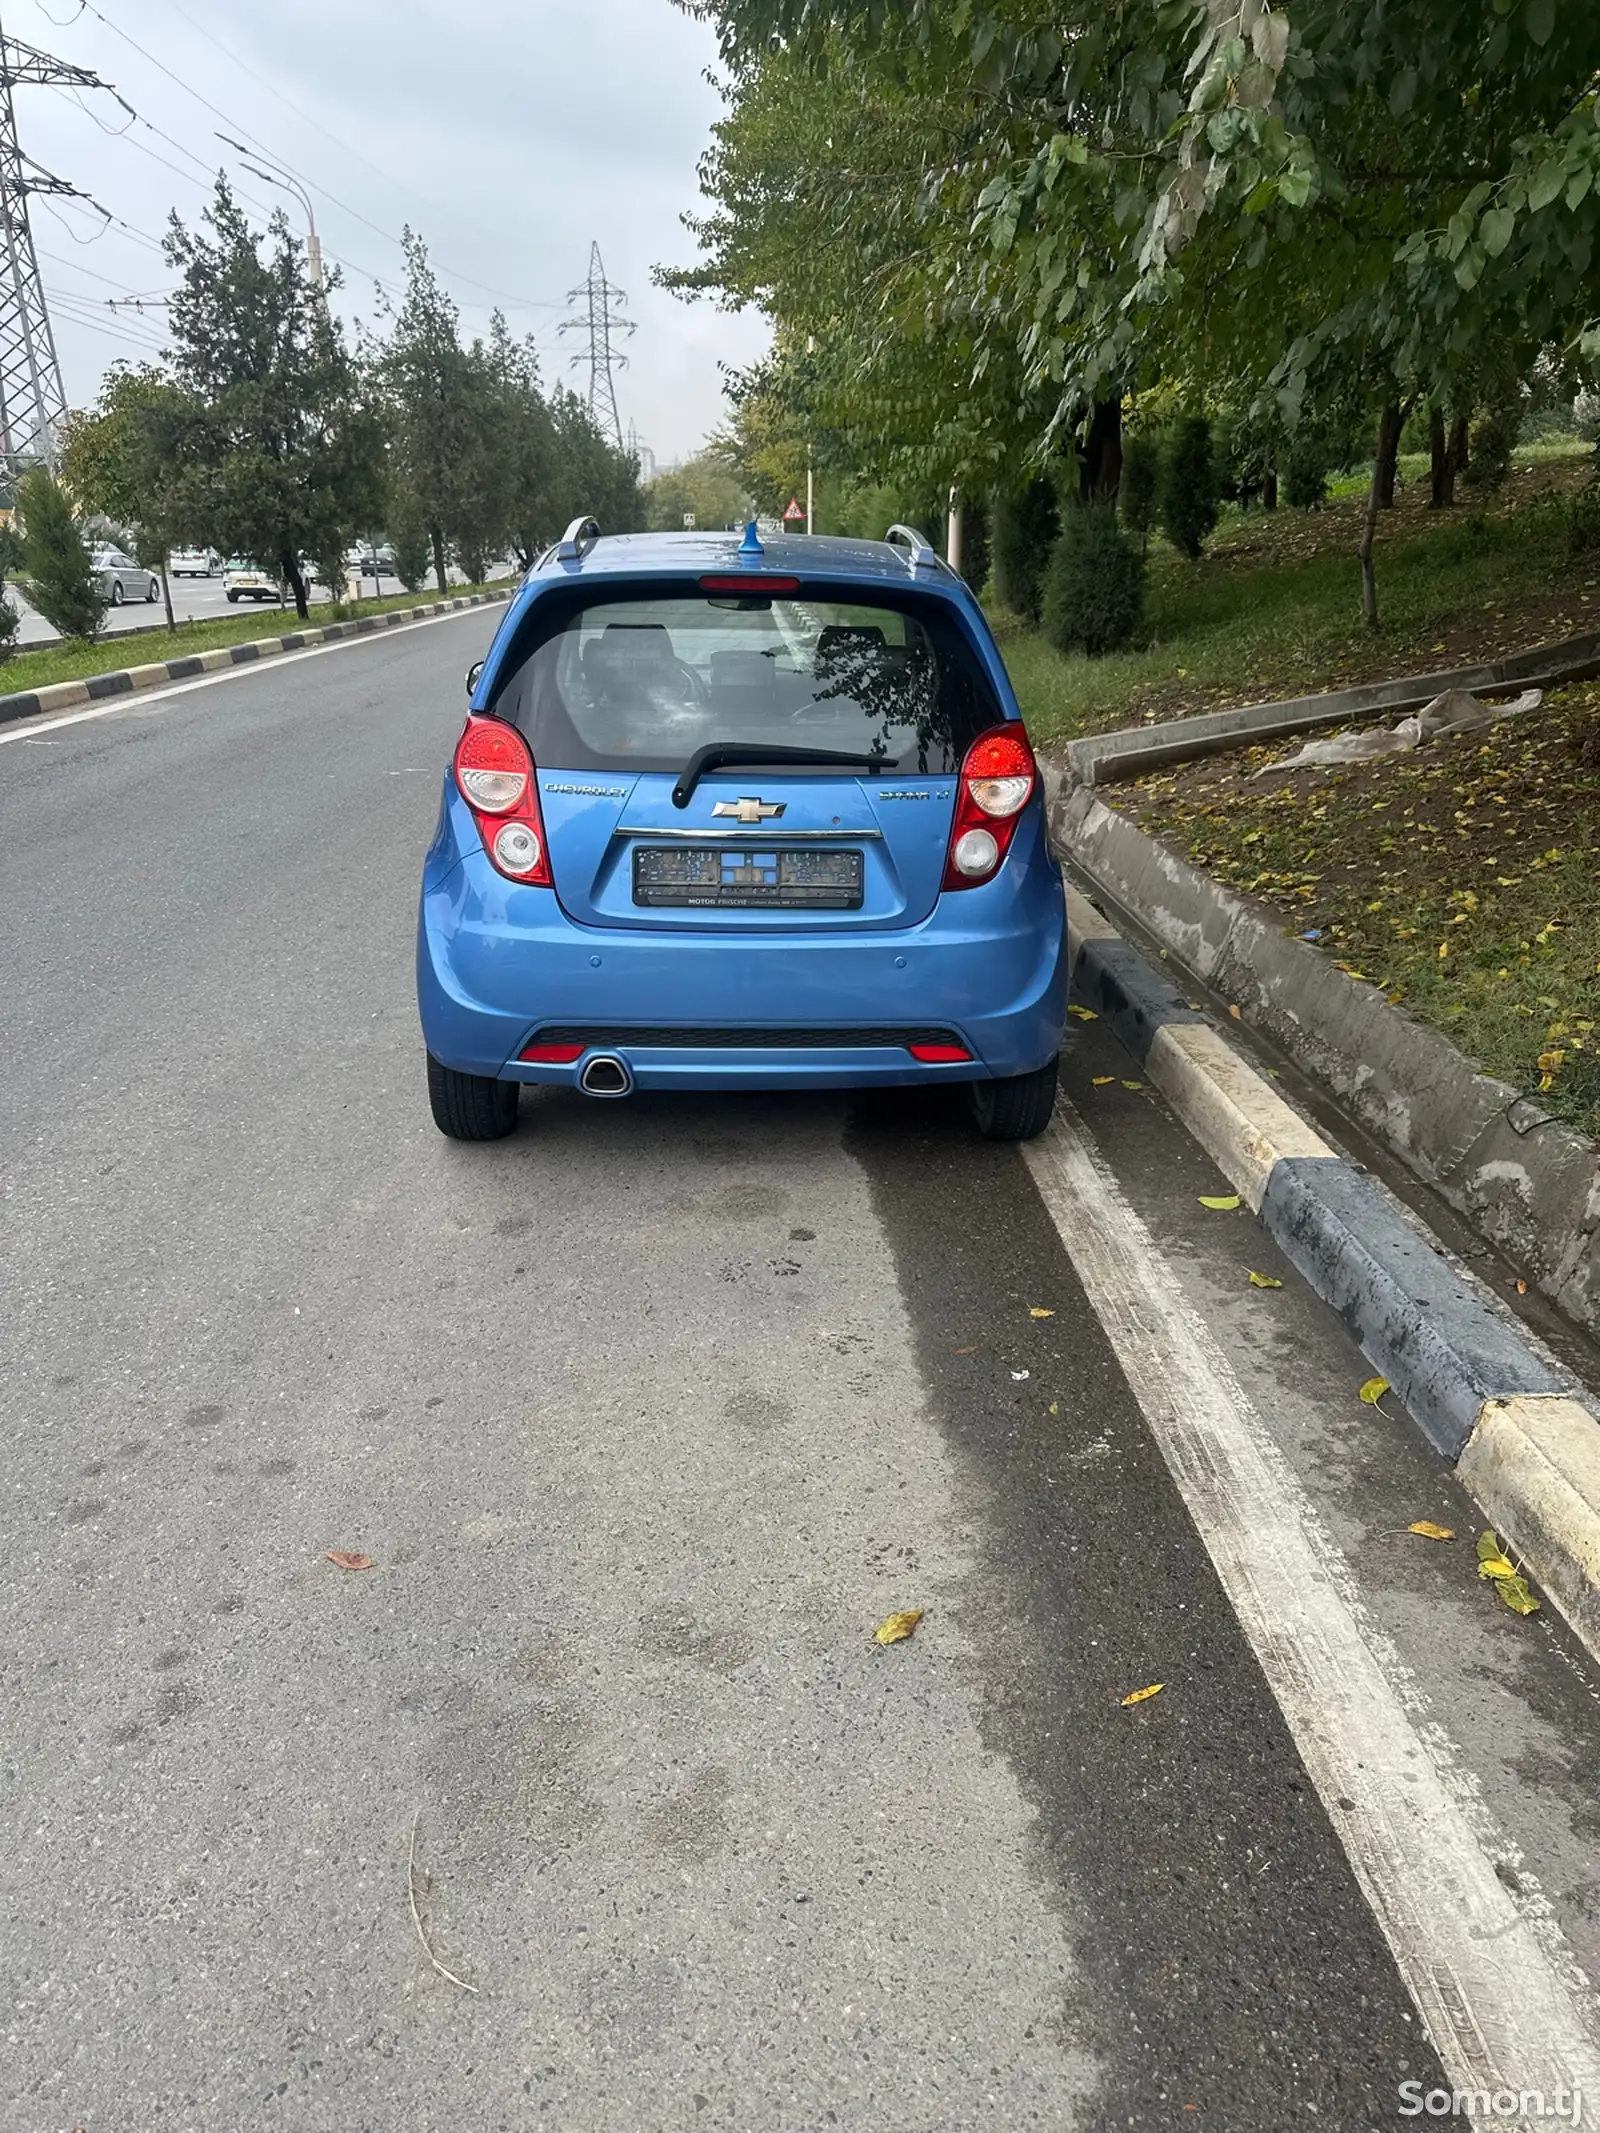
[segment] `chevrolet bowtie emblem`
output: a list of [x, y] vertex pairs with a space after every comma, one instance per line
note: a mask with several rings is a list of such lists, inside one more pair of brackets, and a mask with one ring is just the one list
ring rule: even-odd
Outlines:
[[744, 796], [735, 801], [722, 801], [715, 804], [712, 810], [713, 815], [719, 817], [731, 817], [746, 825], [756, 825], [763, 821], [781, 816], [785, 811], [786, 803], [766, 803], [756, 796]]

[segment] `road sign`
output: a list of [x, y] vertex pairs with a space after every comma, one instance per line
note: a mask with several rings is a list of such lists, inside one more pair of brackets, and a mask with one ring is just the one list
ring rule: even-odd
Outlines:
[[787, 525], [802, 522], [805, 517], [805, 513], [797, 498], [792, 496], [783, 513], [783, 520]]
[[692, 511], [685, 511], [682, 515], [682, 522], [685, 530], [694, 530], [696, 526], [696, 514]]

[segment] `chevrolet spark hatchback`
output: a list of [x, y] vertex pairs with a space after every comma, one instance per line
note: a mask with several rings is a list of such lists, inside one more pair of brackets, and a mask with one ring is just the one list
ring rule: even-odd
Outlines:
[[889, 542], [684, 535], [602, 537], [584, 520], [530, 572], [471, 682], [471, 707], [446, 778], [438, 825], [424, 865], [418, 944], [419, 995], [433, 1116], [446, 1135], [475, 1141], [512, 1131], [522, 1084], [572, 1085], [595, 1097], [624, 1097], [635, 1089], [806, 1089], [962, 1082], [978, 1129], [995, 1139], [1031, 1138], [1051, 1116], [1067, 986], [1063, 894], [1046, 836], [1041, 779], [997, 649], [966, 585], [904, 528]]

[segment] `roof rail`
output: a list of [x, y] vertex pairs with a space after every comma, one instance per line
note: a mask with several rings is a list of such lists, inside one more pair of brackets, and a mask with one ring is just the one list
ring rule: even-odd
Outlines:
[[580, 559], [601, 535], [598, 521], [590, 514], [573, 519], [555, 549], [556, 558], [563, 561]]
[[907, 561], [912, 569], [936, 565], [939, 560], [937, 553], [922, 534], [915, 529], [901, 522], [890, 526], [885, 536], [886, 542], [896, 545], [904, 544], [909, 550]]

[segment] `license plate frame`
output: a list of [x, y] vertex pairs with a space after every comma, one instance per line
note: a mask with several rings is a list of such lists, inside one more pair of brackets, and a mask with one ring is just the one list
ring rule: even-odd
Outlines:
[[784, 911], [845, 911], [861, 909], [864, 898], [864, 854], [860, 848], [845, 846], [818, 848], [753, 843], [747, 847], [730, 844], [635, 845], [632, 855], [633, 903], [643, 908], [716, 909], [758, 909]]

